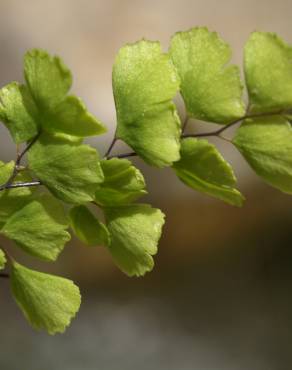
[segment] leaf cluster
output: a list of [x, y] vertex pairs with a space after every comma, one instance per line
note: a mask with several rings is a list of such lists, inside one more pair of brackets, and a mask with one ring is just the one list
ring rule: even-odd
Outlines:
[[[104, 246], [111, 255], [115, 264], [128, 276], [142, 276], [154, 267], [153, 257], [156, 253], [164, 222], [164, 214], [158, 209], [139, 202], [140, 198], [147, 193], [145, 180], [141, 172], [126, 157], [137, 155], [149, 165], [160, 168], [171, 167], [174, 173], [186, 186], [235, 206], [242, 206], [245, 198], [237, 188], [234, 171], [215, 146], [208, 141], [207, 137], [216, 136], [228, 141], [236, 147], [254, 170], [265, 182], [286, 193], [292, 193], [292, 135], [290, 122], [292, 118], [292, 48], [273, 33], [254, 32], [246, 43], [244, 51], [244, 75], [249, 101], [247, 105], [243, 98], [244, 87], [238, 66], [230, 64], [231, 48], [215, 33], [205, 28], [194, 28], [188, 31], [176, 33], [171, 39], [168, 52], [163, 52], [160, 43], [144, 40], [120, 48], [113, 67], [112, 81], [117, 120], [117, 129], [112, 145], [103, 157], [96, 149], [83, 142], [88, 137], [106, 133], [106, 126], [90, 112], [80, 98], [70, 94], [72, 74], [59, 57], [49, 55], [45, 50], [35, 49], [27, 52], [24, 58], [24, 83], [13, 82], [0, 89], [0, 119], [9, 131], [18, 151], [16, 162], [0, 163], [0, 233], [24, 252], [36, 258], [51, 262], [56, 260], [73, 234], [88, 247]], [[3, 246], [0, 250], [0, 269], [10, 268], [11, 292], [24, 315], [34, 328], [46, 330], [50, 334], [64, 331], [79, 309], [81, 299], [78, 287], [70, 280], [28, 268], [15, 261]], [[117, 139], [124, 141], [134, 152], [111, 156], [111, 151]], [[185, 105], [186, 117], [182, 123], [173, 99], [180, 93]], [[196, 120], [204, 121], [207, 126], [216, 128], [206, 132], [196, 132]], [[238, 127], [233, 138], [228, 138], [222, 134], [237, 123]], [[27, 153], [27, 165], [20, 162]]]

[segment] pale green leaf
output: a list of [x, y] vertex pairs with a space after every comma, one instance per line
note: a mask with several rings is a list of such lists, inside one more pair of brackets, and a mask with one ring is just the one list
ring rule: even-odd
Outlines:
[[161, 235], [162, 227], [164, 223], [164, 214], [158, 209], [152, 208], [148, 205], [142, 204], [136, 204], [118, 207], [109, 207], [104, 209], [106, 218], [107, 226], [111, 236], [111, 242], [109, 250], [115, 262], [119, 268], [129, 276], [142, 276], [147, 272], [152, 270], [154, 264], [152, 256], [157, 253], [157, 245]]
[[75, 96], [67, 96], [55, 109], [52, 113], [47, 114], [43, 122], [43, 127], [48, 131], [52, 133], [61, 133], [75, 136], [80, 137], [85, 137], [90, 136], [99, 135], [107, 131], [106, 129], [100, 121], [99, 121], [90, 113], [88, 111], [81, 99]]
[[241, 81], [238, 67], [234, 65], [227, 65], [231, 57], [231, 48], [215, 32], [211, 32], [206, 28], [194, 28], [188, 31], [176, 33], [172, 38], [170, 49], [170, 55], [181, 79], [181, 91], [186, 107], [189, 116], [206, 121], [210, 121], [218, 123], [227, 123], [244, 115], [245, 111], [245, 107], [242, 98], [242, 93], [243, 87]]
[[244, 61], [245, 76], [251, 104], [251, 110], [254, 112], [269, 112], [280, 111], [288, 108], [292, 108], [292, 47], [284, 43], [276, 34], [259, 32], [253, 32], [245, 46]]
[[230, 204], [237, 206], [241, 206], [243, 202], [244, 198], [239, 191], [234, 188], [236, 181], [232, 168], [224, 159], [215, 146], [211, 144], [206, 140], [199, 140], [195, 138], [190, 138], [182, 140], [181, 151], [181, 159], [173, 165], [173, 167], [178, 177], [187, 185], [194, 189], [220, 199]]
[[103, 181], [103, 176], [96, 150], [87, 145], [77, 145], [64, 139], [46, 135], [42, 135], [37, 142], [33, 145], [28, 154], [29, 165], [36, 175], [49, 189], [55, 196], [69, 203], [79, 204], [89, 202], [94, 199], [97, 185]]
[[[9, 217], [15, 212], [19, 210], [28, 202], [32, 199], [32, 195], [36, 189], [32, 188], [25, 187], [23, 188], [18, 188], [6, 190], [0, 192], [0, 223], [6, 222]], [[12, 161], [8, 163], [4, 163], [0, 161], [0, 185], [4, 185], [9, 179], [13, 171], [15, 165], [16, 164]], [[25, 171], [21, 171], [15, 178], [14, 182], [22, 182], [31, 181], [31, 177]]]
[[149, 164], [161, 167], [170, 165], [179, 158], [180, 132], [180, 122], [172, 99], [177, 93], [179, 86], [179, 81], [177, 75], [168, 55], [162, 53], [160, 43], [143, 40], [133, 44], [129, 44], [120, 49], [113, 68], [113, 87], [118, 120], [117, 137], [123, 140], [129, 145]]
[[109, 160], [102, 160], [101, 165], [104, 175], [104, 182], [100, 184], [97, 190], [95, 199], [98, 204], [109, 206], [121, 205], [130, 203], [147, 193], [145, 189], [145, 183], [144, 178], [140, 171], [135, 167], [132, 164], [128, 159], [124, 159], [113, 158]]
[[55, 276], [29, 269], [15, 262], [14, 261], [12, 270], [11, 283], [12, 293], [18, 305], [26, 318], [35, 329], [41, 330], [45, 330], [50, 334], [63, 333], [80, 308], [81, 298], [79, 288], [71, 281], [64, 278]]
[[26, 86], [18, 84], [17, 82], [13, 82], [0, 89], [0, 118], [8, 129], [15, 143], [21, 143], [27, 141], [37, 135], [38, 129], [38, 116], [37, 109], [31, 96]]
[[1, 248], [0, 249], [0, 270], [3, 270], [5, 267], [7, 261], [6, 258], [5, 254]]
[[66, 230], [69, 226], [61, 203], [52, 196], [48, 194], [43, 194], [14, 213], [7, 221], [0, 232], [17, 243], [18, 246], [28, 253], [39, 258], [50, 261], [56, 260], [59, 254], [63, 249], [66, 242], [70, 240], [70, 235]]
[[90, 246], [94, 246], [103, 245], [108, 246], [110, 243], [110, 236], [108, 231], [105, 225], [101, 222], [91, 213], [87, 207], [80, 205], [82, 206], [77, 206], [71, 209], [69, 214], [71, 227], [76, 235], [81, 241]]
[[72, 78], [71, 73], [67, 67], [63, 63], [59, 57], [55, 56], [50, 56], [46, 51], [39, 49], [33, 49], [26, 53], [24, 61], [24, 70], [25, 78], [31, 93], [37, 105], [41, 110], [50, 111], [63, 101], [63, 100], [70, 89], [72, 84]]
[[256, 173], [271, 185], [286, 193], [292, 194], [292, 130], [291, 125], [287, 122], [285, 118], [278, 116], [269, 116], [267, 117], [261, 117], [254, 119], [247, 119], [236, 132], [233, 142]]

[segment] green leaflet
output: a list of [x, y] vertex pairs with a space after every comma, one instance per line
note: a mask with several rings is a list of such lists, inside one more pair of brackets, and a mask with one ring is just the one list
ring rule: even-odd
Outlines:
[[48, 131], [52, 133], [62, 133], [79, 137], [85, 137], [103, 134], [106, 130], [102, 123], [98, 120], [90, 113], [88, 111], [81, 99], [75, 96], [67, 96], [55, 109], [52, 113], [48, 113], [45, 118], [43, 122], [43, 127]]
[[206, 140], [200, 140], [193, 138], [190, 138], [182, 140], [181, 151], [181, 159], [173, 165], [173, 167], [178, 177], [187, 185], [194, 189], [220, 199], [230, 204], [237, 206], [242, 206], [244, 198], [240, 192], [234, 188], [236, 181], [232, 168], [224, 159], [215, 146], [211, 144]]
[[35, 329], [45, 329], [49, 334], [62, 333], [70, 323], [71, 319], [75, 316], [80, 307], [81, 299], [79, 288], [71, 281], [67, 279], [35, 271], [27, 268], [13, 261], [11, 281], [11, 287], [13, 295], [18, 305], [26, 318]]
[[0, 249], [0, 270], [3, 270], [5, 267], [7, 260], [6, 262], [6, 258], [5, 254], [1, 248]]
[[36, 136], [38, 129], [38, 113], [37, 108], [26, 86], [18, 84], [17, 82], [12, 82], [0, 90], [0, 118], [8, 129], [15, 143], [22, 143]]
[[78, 145], [73, 142], [59, 138], [46, 135], [42, 135], [30, 150], [28, 154], [29, 165], [36, 175], [49, 189], [55, 196], [66, 202], [76, 204], [86, 203], [94, 200], [97, 185], [103, 181], [103, 176], [96, 150], [86, 145]]
[[292, 56], [292, 47], [286, 44], [275, 34], [259, 32], [254, 32], [251, 35], [245, 47], [244, 58], [244, 62], [245, 76], [251, 104], [251, 110], [254, 112], [264, 112], [268, 113], [285, 109], [292, 108], [292, 66], [291, 62]]
[[57, 107], [58, 104], [62, 102], [72, 86], [72, 76], [70, 70], [65, 66], [60, 58], [56, 56], [52, 57], [46, 51], [39, 49], [32, 49], [26, 53], [24, 60], [24, 73], [27, 84], [34, 99], [38, 106], [41, 110], [50, 111]]
[[160, 43], [143, 40], [133, 44], [129, 44], [120, 49], [113, 68], [113, 88], [118, 120], [117, 131], [117, 137], [123, 140], [135, 150], [147, 163], [159, 167], [168, 166], [179, 159], [180, 133], [180, 121], [175, 107], [171, 100], [177, 93], [179, 86], [179, 81], [173, 66], [167, 55], [162, 53]]
[[207, 28], [194, 28], [188, 31], [176, 33], [172, 38], [170, 48], [170, 55], [181, 79], [181, 91], [186, 107], [189, 116], [206, 121], [210, 121], [218, 123], [227, 123], [244, 115], [245, 111], [245, 107], [242, 98], [242, 92], [243, 88], [240, 78], [239, 70], [237, 66], [233, 65], [226, 66], [231, 57], [231, 48], [219, 37], [217, 33], [209, 32]]
[[164, 223], [164, 214], [158, 209], [152, 208], [148, 205], [144, 204], [136, 204], [118, 207], [109, 207], [104, 209], [106, 218], [107, 226], [111, 236], [111, 242], [109, 250], [115, 262], [119, 268], [129, 276], [143, 276], [146, 272], [151, 271], [154, 265], [152, 255], [157, 254], [157, 245], [161, 235], [162, 227]]
[[70, 89], [72, 82], [72, 78], [71, 73], [58, 57], [53, 57], [43, 50], [37, 49], [33, 49], [26, 54], [24, 64], [24, 70], [27, 86], [19, 84], [15, 82], [3, 87], [0, 91], [0, 118], [8, 128], [13, 138], [16, 143], [22, 143], [36, 136], [40, 129], [45, 130], [51, 133], [58, 133], [80, 137], [99, 135], [107, 131], [101, 122], [88, 112], [82, 100], [74, 96], [66, 96]]
[[15, 241], [23, 250], [32, 255], [48, 261], [55, 261], [64, 247], [65, 243], [70, 240], [70, 234], [66, 231], [68, 224], [63, 208], [60, 202], [50, 195], [43, 194], [18, 210], [14, 212], [4, 225], [0, 231], [5, 236]]
[[77, 206], [71, 209], [69, 214], [71, 226], [75, 234], [81, 241], [90, 246], [94, 246], [103, 245], [108, 246], [110, 243], [110, 236], [108, 231], [105, 225], [98, 220], [85, 206], [81, 205], [82, 206]]
[[[35, 189], [31, 188], [19, 188], [15, 189], [11, 189], [0, 192], [0, 224], [6, 222], [9, 217], [16, 211], [22, 208], [25, 204], [31, 200]], [[12, 161], [8, 163], [4, 163], [0, 161], [0, 185], [5, 184], [9, 179], [12, 173], [15, 163]], [[23, 171], [17, 175], [15, 179], [15, 182], [31, 181], [31, 177], [24, 171]]]
[[292, 130], [291, 125], [287, 122], [285, 118], [278, 116], [269, 116], [267, 117], [261, 117], [254, 119], [247, 119], [236, 132], [233, 142], [256, 173], [271, 185], [286, 193], [292, 194]]
[[109, 160], [102, 160], [101, 165], [104, 175], [104, 182], [99, 185], [95, 196], [95, 200], [98, 204], [106, 206], [116, 206], [130, 203], [147, 193], [145, 189], [145, 182], [143, 176], [139, 170], [135, 167], [132, 164], [129, 160], [123, 159], [113, 158]]

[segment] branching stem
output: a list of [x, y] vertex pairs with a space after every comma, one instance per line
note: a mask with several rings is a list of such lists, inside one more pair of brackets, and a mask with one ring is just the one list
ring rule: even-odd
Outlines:
[[[189, 134], [185, 134], [184, 131], [188, 123], [191, 118], [186, 116], [182, 125], [182, 132], [181, 139], [184, 139], [192, 137], [196, 138], [203, 137], [213, 137], [215, 136], [230, 142], [229, 139], [221, 135], [225, 131], [246, 119], [250, 118], [254, 118], [266, 116], [271, 115], [278, 115], [285, 114], [284, 110], [279, 112], [263, 113], [251, 114], [247, 114], [223, 126], [216, 130], [208, 132], [197, 133]], [[20, 168], [20, 163], [23, 157], [39, 137], [40, 132], [27, 146], [22, 152], [18, 154], [13, 172], [8, 181], [0, 187], [0, 192], [7, 189], [30, 187], [42, 185], [41, 181], [37, 181], [18, 183], [12, 183], [17, 175]], [[115, 155], [110, 155], [113, 148], [118, 139], [117, 139], [115, 135], [109, 147], [104, 156], [105, 159], [119, 158], [120, 159], [137, 156], [138, 154], [135, 152], [128, 152]]]
[[29, 183], [24, 183], [12, 184], [16, 177], [19, 171], [20, 167], [21, 161], [24, 156], [34, 144], [38, 139], [41, 133], [40, 131], [30, 142], [25, 148], [22, 152], [19, 152], [19, 148], [17, 145], [17, 156], [13, 170], [11, 175], [7, 181], [6, 182], [6, 183], [0, 186], [0, 191], [1, 191], [15, 187], [20, 187], [31, 186], [33, 185], [23, 185], [26, 184], [31, 184], [31, 182]]

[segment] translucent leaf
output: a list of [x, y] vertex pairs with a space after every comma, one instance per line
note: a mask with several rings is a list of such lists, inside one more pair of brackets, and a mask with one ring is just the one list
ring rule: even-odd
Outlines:
[[21, 143], [27, 141], [35, 136], [38, 131], [37, 114], [37, 109], [31, 96], [26, 87], [15, 82], [12, 82], [0, 90], [0, 118], [8, 129], [15, 143]]
[[142, 276], [147, 272], [152, 270], [154, 264], [152, 256], [157, 253], [157, 245], [161, 235], [162, 227], [164, 223], [164, 214], [158, 209], [152, 208], [148, 205], [142, 204], [135, 204], [126, 206], [105, 208], [107, 226], [111, 236], [111, 242], [109, 250], [115, 262], [121, 270], [130, 276]]
[[43, 122], [43, 127], [47, 130], [52, 133], [62, 133], [79, 137], [85, 137], [90, 136], [99, 135], [107, 131], [106, 130], [102, 123], [99, 121], [90, 113], [88, 111], [81, 99], [75, 96], [67, 96], [55, 109], [53, 113], [47, 114], [45, 119]]
[[30, 254], [45, 260], [52, 261], [56, 260], [59, 254], [62, 250], [66, 242], [70, 240], [70, 234], [66, 231], [68, 224], [63, 208], [60, 202], [50, 195], [43, 194], [14, 213], [7, 221], [1, 230], [1, 233], [13, 240], [25, 251]]
[[7, 260], [6, 262], [6, 258], [5, 254], [1, 248], [0, 251], [0, 270], [3, 270], [5, 267]]
[[215, 146], [211, 144], [206, 140], [200, 140], [193, 138], [189, 138], [182, 141], [181, 150], [181, 159], [173, 165], [173, 167], [178, 177], [187, 185], [194, 189], [220, 199], [230, 204], [237, 206], [241, 206], [244, 199], [240, 192], [234, 188], [236, 181], [232, 168], [224, 159]]
[[11, 286], [14, 297], [18, 305], [26, 318], [35, 329], [46, 330], [49, 334], [62, 333], [70, 323], [71, 319], [75, 316], [79, 309], [81, 301], [79, 289], [73, 282], [67, 279], [35, 271], [27, 268], [15, 262], [13, 264], [11, 280]]
[[49, 189], [55, 196], [68, 203], [80, 204], [92, 201], [94, 199], [97, 185], [103, 181], [103, 176], [96, 150], [86, 145], [77, 145], [64, 139], [46, 135], [42, 135], [37, 142], [33, 145], [28, 154], [29, 164], [30, 168], [34, 171], [36, 175]]
[[238, 67], [234, 65], [226, 66], [231, 57], [231, 48], [219, 37], [217, 33], [209, 32], [207, 28], [194, 28], [188, 31], [176, 33], [172, 38], [170, 49], [170, 55], [181, 79], [181, 91], [189, 116], [203, 120], [219, 123], [227, 123], [244, 115], [245, 109], [242, 99], [242, 86]]
[[180, 129], [180, 122], [174, 105], [171, 100], [175, 96], [179, 86], [179, 82], [173, 66], [167, 55], [161, 52], [160, 43], [143, 40], [133, 44], [129, 44], [120, 49], [113, 68], [113, 87], [116, 106], [118, 123], [117, 130], [117, 137], [122, 139], [129, 145], [149, 164], [160, 167], [171, 165], [175, 161], [179, 159]]
[[245, 76], [251, 104], [251, 110], [254, 112], [273, 112], [292, 107], [292, 66], [291, 62], [292, 56], [292, 47], [286, 44], [275, 34], [259, 32], [254, 32], [250, 37], [245, 47], [244, 60]]
[[63, 63], [60, 58], [56, 56], [52, 57], [46, 51], [39, 49], [34, 49], [26, 53], [24, 61], [24, 70], [25, 78], [31, 93], [38, 107], [46, 111], [51, 111], [63, 100], [70, 89], [72, 84], [72, 78], [71, 73], [67, 67]]
[[110, 243], [110, 236], [108, 231], [105, 225], [98, 220], [84, 205], [74, 207], [70, 211], [70, 223], [73, 230], [76, 235], [81, 241], [90, 246], [94, 246], [103, 245], [108, 246]]
[[[16, 211], [20, 209], [28, 202], [32, 199], [32, 195], [36, 189], [32, 188], [25, 187], [23, 188], [18, 188], [6, 190], [0, 192], [0, 223], [6, 222], [9, 217]], [[9, 179], [13, 171], [15, 163], [12, 161], [8, 163], [4, 163], [0, 161], [0, 185], [4, 185]], [[23, 171], [17, 175], [14, 182], [22, 182], [31, 181], [31, 177], [24, 171]]]
[[291, 125], [287, 122], [285, 118], [278, 116], [270, 116], [268, 117], [262, 117], [254, 119], [247, 119], [236, 132], [233, 142], [256, 173], [271, 185], [286, 193], [292, 194], [292, 130]]
[[99, 185], [95, 199], [98, 204], [109, 206], [121, 205], [130, 203], [147, 193], [145, 189], [145, 183], [144, 178], [140, 171], [135, 167], [132, 164], [129, 160], [123, 159], [113, 158], [109, 160], [102, 160], [101, 165], [104, 175], [104, 182]]

